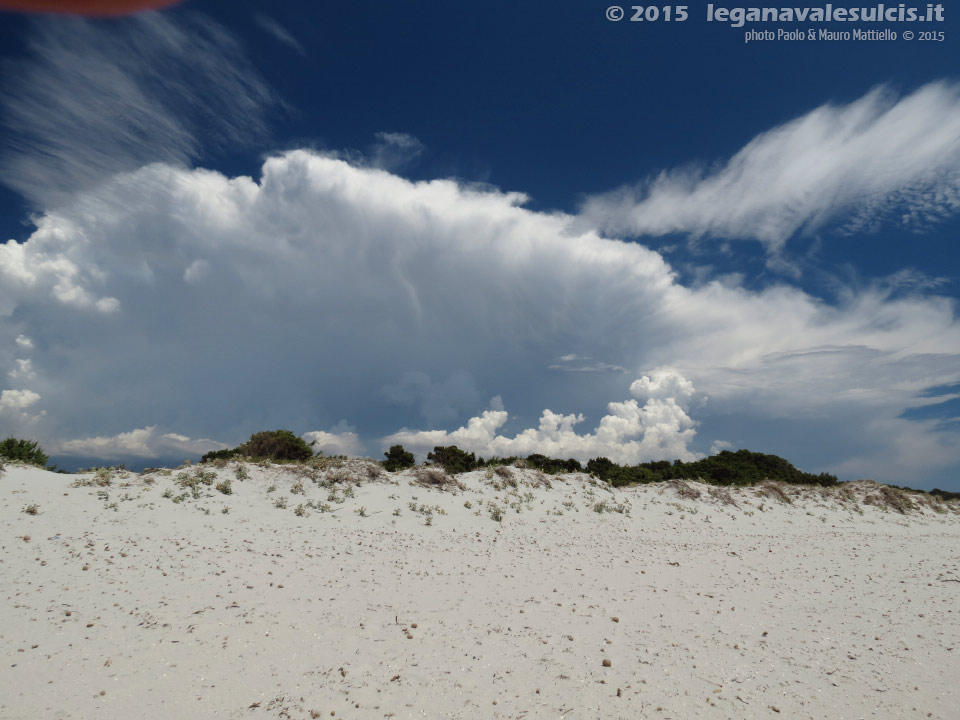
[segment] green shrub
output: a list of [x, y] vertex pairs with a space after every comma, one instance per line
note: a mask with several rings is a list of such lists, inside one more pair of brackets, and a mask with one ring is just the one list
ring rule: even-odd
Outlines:
[[460, 449], [455, 446], [438, 446], [434, 448], [433, 452], [428, 453], [427, 460], [433, 464], [442, 466], [447, 473], [454, 474], [468, 472], [478, 467], [478, 462], [474, 453], [468, 453]]
[[556, 474], [580, 472], [582, 469], [580, 462], [573, 458], [566, 460], [559, 460], [547, 457], [541, 454], [531, 454], [526, 459], [528, 466], [550, 474]]
[[202, 456], [201, 461], [203, 463], [212, 462], [218, 460], [230, 460], [238, 454], [236, 449], [221, 449], [206, 453]]
[[253, 434], [248, 441], [236, 449], [237, 454], [259, 459], [266, 459], [276, 461], [285, 461], [300, 462], [305, 461], [313, 457], [313, 450], [304, 440], [288, 430], [278, 430], [274, 431], [264, 431]]
[[384, 453], [386, 460], [382, 462], [384, 469], [390, 472], [395, 472], [414, 465], [415, 459], [413, 454], [404, 450], [403, 445], [395, 445], [390, 447], [388, 451]]
[[37, 442], [9, 437], [0, 443], [0, 457], [4, 458], [10, 461], [21, 462], [41, 467], [45, 467], [49, 458], [42, 450]]
[[[614, 487], [619, 487], [647, 483], [660, 479], [650, 467], [651, 463], [635, 466], [620, 466], [604, 457], [592, 459], [587, 463], [586, 471]], [[669, 469], [670, 463], [664, 463]]]
[[723, 451], [716, 455], [692, 462], [675, 461], [671, 463], [665, 460], [642, 463], [635, 466], [621, 466], [604, 457], [591, 459], [586, 466], [587, 471], [613, 486], [620, 486], [671, 480], [698, 480], [717, 485], [756, 485], [766, 481], [779, 481], [788, 483], [830, 486], [838, 484], [837, 476], [825, 473], [817, 475], [800, 471], [786, 460], [778, 456], [741, 450], [735, 452]]

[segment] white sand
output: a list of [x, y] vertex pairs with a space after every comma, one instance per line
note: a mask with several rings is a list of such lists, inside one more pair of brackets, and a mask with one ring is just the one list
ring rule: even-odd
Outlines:
[[[247, 465], [252, 478], [233, 482], [232, 496], [203, 485], [200, 499], [162, 498], [178, 474], [114, 477], [110, 487], [70, 487], [80, 477], [9, 466], [0, 479], [0, 568], [2, 575], [0, 718], [372, 718], [901, 718], [957, 718], [960, 699], [960, 518], [955, 509], [920, 508], [908, 514], [807, 491], [788, 505], [752, 489], [731, 491], [738, 508], [705, 495], [699, 500], [680, 499], [675, 487], [661, 484], [612, 492], [582, 475], [552, 478], [553, 488], [536, 487], [536, 472], [515, 471], [519, 487], [496, 490], [482, 471], [459, 477], [466, 490], [444, 491], [416, 486], [410, 472], [352, 486], [355, 496], [297, 517], [297, 504], [327, 501], [328, 489], [302, 477], [305, 495], [292, 494], [296, 470]], [[364, 475], [362, 464], [315, 477]], [[491, 502], [505, 509], [501, 523], [490, 518]], [[216, 470], [220, 480], [235, 477], [232, 465]], [[435, 509], [429, 526], [421, 504]], [[614, 512], [593, 511], [601, 500]]]

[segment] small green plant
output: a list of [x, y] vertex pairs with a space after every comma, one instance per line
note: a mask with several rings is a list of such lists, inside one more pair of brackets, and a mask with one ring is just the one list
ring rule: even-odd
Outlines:
[[221, 511], [221, 513], [225, 515], [228, 514], [229, 514], [230, 510], [228, 506], [224, 506]]
[[243, 481], [249, 478], [249, 473], [244, 465], [239, 465], [234, 469], [235, 476], [238, 481]]
[[293, 484], [290, 489], [291, 494], [304, 494], [304, 489], [303, 482], [299, 480]]
[[367, 512], [365, 507], [361, 506], [361, 507], [355, 510], [356, 514], [360, 516], [361, 517], [368, 517]]
[[267, 488], [266, 492], [269, 493], [275, 492], [277, 488], [276, 484], [272, 484]]
[[173, 497], [173, 493], [172, 489], [168, 488], [162, 493], [162, 497], [168, 499]]
[[464, 506], [465, 508], [470, 509], [474, 506], [472, 504], [469, 500], [464, 502]]
[[30, 504], [23, 509], [23, 512], [29, 515], [37, 515], [39, 511], [38, 504]]
[[299, 517], [303, 517], [308, 515], [307, 511], [303, 504], [299, 504], [294, 510], [294, 514]]
[[274, 502], [274, 507], [278, 509], [286, 509], [288, 505], [287, 501], [285, 497], [280, 497]]
[[503, 509], [494, 503], [490, 503], [488, 506], [488, 511], [491, 518], [492, 519], [497, 522], [502, 522], [503, 516]]
[[230, 479], [226, 479], [216, 484], [215, 488], [223, 494], [228, 495], [232, 494], [232, 487]]
[[401, 515], [401, 511], [399, 507], [393, 511], [393, 516], [398, 517]]

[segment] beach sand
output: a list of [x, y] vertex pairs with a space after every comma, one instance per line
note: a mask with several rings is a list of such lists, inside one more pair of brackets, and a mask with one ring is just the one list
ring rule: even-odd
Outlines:
[[[97, 486], [95, 474], [67, 475], [8, 465], [0, 478], [0, 571], [2, 575], [0, 718], [567, 718], [956, 718], [960, 702], [960, 521], [957, 505], [928, 503], [902, 514], [888, 504], [867, 504], [880, 490], [870, 483], [857, 484], [843, 499], [839, 490], [790, 487], [785, 498], [759, 488], [720, 490], [697, 484], [662, 483], [613, 491], [586, 475], [546, 476], [531, 470], [467, 473], [445, 488], [422, 486], [413, 471], [378, 475], [374, 464], [356, 461], [328, 470], [246, 463], [247, 480], [236, 479], [237, 464], [198, 467], [217, 476], [209, 486], [196, 479], [196, 469], [111, 474], [109, 486]], [[198, 499], [176, 482], [179, 473], [195, 480]], [[230, 478], [229, 496], [214, 486]]]

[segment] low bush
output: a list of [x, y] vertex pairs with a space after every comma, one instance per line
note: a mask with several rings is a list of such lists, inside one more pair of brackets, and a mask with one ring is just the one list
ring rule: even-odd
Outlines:
[[264, 431], [253, 434], [248, 441], [236, 449], [237, 454], [259, 459], [266, 459], [276, 461], [287, 461], [300, 462], [310, 459], [314, 453], [309, 444], [289, 430], [277, 430], [275, 431]]
[[204, 463], [219, 461], [226, 461], [231, 459], [238, 455], [237, 449], [222, 449], [220, 450], [212, 451], [205, 454], [201, 457], [201, 462]]
[[541, 454], [532, 454], [526, 457], [527, 466], [533, 468], [538, 469], [549, 474], [556, 474], [580, 472], [582, 469], [580, 462], [572, 458], [565, 460], [559, 460], [547, 457]]
[[314, 453], [310, 445], [290, 431], [281, 429], [274, 431], [262, 431], [253, 434], [247, 442], [233, 449], [224, 449], [208, 452], [202, 456], [201, 463], [213, 463], [221, 466], [224, 462], [237, 457], [246, 457], [262, 462], [304, 462], [313, 458]]
[[49, 459], [37, 442], [9, 437], [0, 442], [0, 457], [13, 462], [20, 462], [41, 467], [45, 467]]
[[586, 466], [586, 471], [614, 486], [619, 486], [673, 480], [698, 480], [715, 485], [732, 486], [756, 485], [766, 481], [777, 481], [794, 484], [807, 484], [827, 487], [839, 484], [837, 477], [826, 473], [816, 475], [800, 471], [786, 460], [777, 456], [745, 450], [739, 450], [735, 452], [727, 451], [693, 462], [685, 462], [677, 460], [672, 463], [665, 460], [642, 463], [634, 466], [621, 466], [604, 457], [591, 459]]
[[433, 464], [441, 466], [448, 473], [455, 474], [468, 472], [473, 470], [480, 466], [474, 453], [468, 453], [455, 446], [436, 446], [433, 451], [428, 454], [427, 460]]
[[406, 451], [402, 445], [394, 445], [389, 448], [389, 450], [384, 453], [386, 460], [382, 462], [384, 469], [390, 472], [396, 472], [412, 466], [416, 463], [413, 453]]

